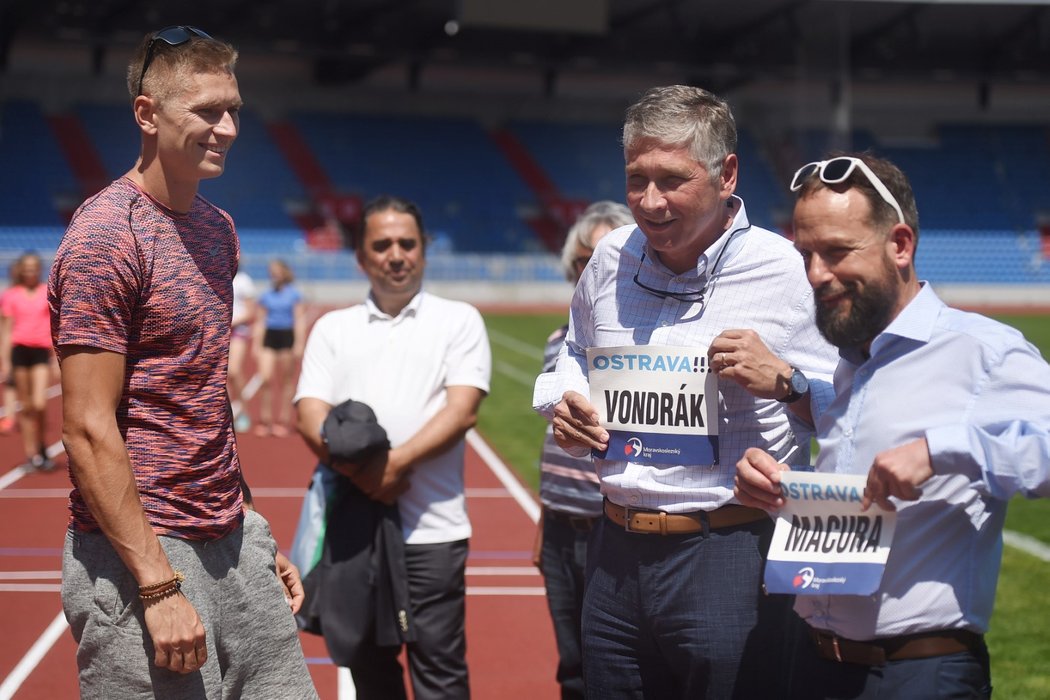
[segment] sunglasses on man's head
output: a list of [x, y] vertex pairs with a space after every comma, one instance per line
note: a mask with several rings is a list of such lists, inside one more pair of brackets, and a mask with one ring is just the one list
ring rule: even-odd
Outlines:
[[871, 169], [859, 158], [847, 156], [840, 156], [828, 160], [808, 163], [797, 170], [791, 181], [790, 188], [791, 192], [797, 192], [808, 178], [816, 174], [824, 184], [834, 185], [844, 183], [857, 168], [861, 171], [886, 203], [890, 205], [895, 211], [901, 224], [905, 223], [901, 207], [890, 191]]
[[183, 25], [166, 27], [154, 33], [149, 41], [138, 84], [137, 95], [142, 95], [142, 90], [144, 77], [153, 59], [157, 41], [162, 41], [173, 47], [179, 46], [188, 42], [194, 37], [208, 39], [212, 38], [209, 34], [195, 27]]

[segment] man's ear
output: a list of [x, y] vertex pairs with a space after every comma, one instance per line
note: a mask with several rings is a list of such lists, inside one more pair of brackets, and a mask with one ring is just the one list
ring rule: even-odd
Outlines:
[[906, 224], [899, 223], [894, 226], [889, 235], [888, 241], [890, 252], [896, 266], [900, 269], [906, 269], [914, 264], [914, 256], [917, 243], [915, 232]]
[[723, 200], [728, 200], [731, 195], [735, 192], [737, 181], [739, 166], [739, 162], [736, 153], [729, 153], [723, 162], [719, 180], [720, 195]]
[[133, 101], [133, 112], [136, 122], [144, 134], [155, 135], [157, 131], [156, 102], [151, 96], [140, 95]]

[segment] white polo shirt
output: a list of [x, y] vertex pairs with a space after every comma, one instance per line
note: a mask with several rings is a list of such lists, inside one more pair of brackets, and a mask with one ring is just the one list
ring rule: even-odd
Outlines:
[[[334, 406], [352, 398], [370, 405], [395, 448], [408, 440], [444, 406], [447, 386], [472, 386], [488, 393], [491, 370], [491, 357], [486, 330], [479, 312], [467, 303], [448, 300], [420, 291], [396, 318], [383, 313], [369, 297], [364, 303], [324, 314], [313, 327], [306, 345], [295, 401], [313, 397]], [[461, 440], [448, 452], [418, 464], [410, 478], [411, 487], [398, 500], [404, 535], [407, 544], [428, 544], [462, 540], [472, 535], [465, 505], [463, 474], [465, 443]]]

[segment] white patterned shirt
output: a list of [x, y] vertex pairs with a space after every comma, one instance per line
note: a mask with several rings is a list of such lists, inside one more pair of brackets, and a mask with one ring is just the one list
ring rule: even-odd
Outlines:
[[[742, 201], [734, 196], [728, 204], [736, 210], [732, 225], [699, 258], [695, 269], [677, 275], [664, 266], [649, 247], [643, 232], [634, 225], [619, 228], [601, 240], [576, 289], [571, 305], [569, 333], [555, 372], [543, 374], [536, 379], [533, 408], [549, 417], [568, 389], [588, 396], [586, 352], [588, 348], [636, 345], [662, 345], [705, 349], [726, 329], [753, 329], [775, 354], [816, 381], [811, 396], [817, 414], [833, 397], [829, 382], [838, 356], [817, 330], [811, 290], [800, 255], [784, 237], [750, 224]], [[800, 467], [809, 466], [812, 429], [790, 416], [786, 406], [775, 400], [755, 398], [734, 382], [726, 380], [719, 383], [719, 463], [653, 466], [626, 461], [594, 458], [604, 497], [622, 506], [671, 512], [710, 511], [734, 500], [732, 488], [736, 464], [748, 447], [761, 447], [782, 462]], [[644, 285], [685, 295], [707, 286], [703, 303], [666, 298], [646, 290], [634, 282], [635, 273]]]

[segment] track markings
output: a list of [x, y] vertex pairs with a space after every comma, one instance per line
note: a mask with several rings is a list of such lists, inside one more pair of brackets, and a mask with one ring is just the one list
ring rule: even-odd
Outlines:
[[538, 522], [540, 513], [540, 506], [520, 483], [489, 445], [473, 428], [466, 434], [466, 441], [478, 454], [497, 478], [514, 498], [534, 524]]
[[[536, 567], [530, 566], [500, 566], [489, 567], [467, 566], [465, 572], [467, 576], [539, 576], [540, 572]], [[1, 579], [3, 574], [0, 574]]]
[[68, 627], [64, 614], [60, 611], [43, 633], [19, 662], [0, 686], [0, 700], [10, 700], [28, 677]]
[[1010, 546], [1025, 552], [1046, 562], [1050, 562], [1050, 545], [1047, 544], [1033, 537], [1020, 533], [1004, 529], [1003, 536], [1004, 543]]
[[512, 336], [489, 328], [488, 333], [491, 341], [507, 349], [534, 360], [541, 363], [543, 359], [543, 349], [532, 344], [520, 340]]

